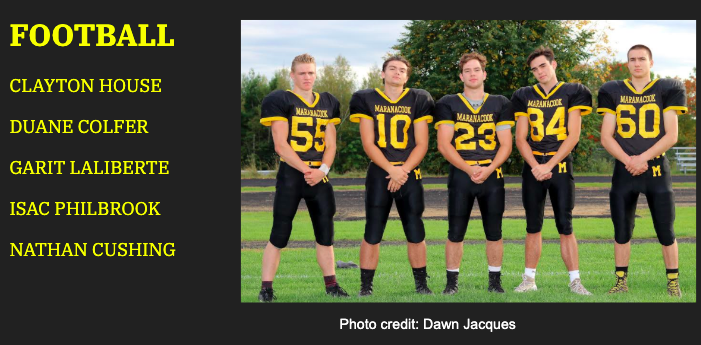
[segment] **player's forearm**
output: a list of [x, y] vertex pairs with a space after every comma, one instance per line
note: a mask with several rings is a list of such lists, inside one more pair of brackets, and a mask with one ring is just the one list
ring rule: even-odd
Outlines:
[[651, 160], [665, 152], [675, 145], [677, 142], [678, 136], [674, 133], [668, 132], [656, 143], [651, 147], [640, 155], [646, 160]]
[[625, 164], [627, 164], [630, 159], [630, 155], [626, 154], [615, 139], [614, 137], [605, 135], [602, 134], [601, 143], [605, 150], [614, 157], [618, 160]]
[[428, 148], [428, 143], [417, 143], [416, 145], [403, 165], [403, 167], [409, 170], [412, 170], [417, 167], [425, 156], [427, 152]]
[[499, 167], [508, 159], [510, 155], [512, 150], [512, 146], [510, 145], [501, 145], [496, 154], [495, 157], [489, 167], [492, 171]]
[[335, 159], [336, 149], [335, 139], [332, 143], [326, 142], [326, 145], [324, 153], [322, 159], [322, 164], [326, 164], [327, 167], [331, 168], [332, 165]]
[[308, 167], [299, 157], [297, 153], [293, 150], [287, 141], [284, 141], [280, 143], [275, 143], [275, 151], [285, 162], [287, 164], [299, 171], [304, 172]]
[[526, 140], [517, 138], [516, 143], [517, 148], [520, 154], [523, 158], [526, 163], [532, 168], [538, 164], [533, 154], [533, 152], [530, 146]]
[[363, 146], [364, 150], [373, 163], [377, 165], [384, 170], [388, 172], [391, 168], [393, 166], [387, 159], [383, 154], [379, 148], [372, 143], [367, 143], [363, 142]]
[[438, 147], [439, 151], [447, 161], [457, 168], [466, 172], [469, 166], [465, 161], [460, 155], [452, 144], [448, 143], [439, 143]]
[[555, 165], [559, 163], [569, 155], [579, 140], [579, 134], [575, 135], [570, 135], [565, 139], [556, 153], [546, 164], [552, 169]]

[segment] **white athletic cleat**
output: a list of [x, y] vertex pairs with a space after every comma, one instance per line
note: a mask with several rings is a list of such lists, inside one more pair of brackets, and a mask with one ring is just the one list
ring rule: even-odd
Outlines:
[[536, 291], [537, 287], [535, 283], [535, 278], [532, 278], [524, 274], [523, 276], [522, 274], [523, 280], [520, 285], [515, 288], [514, 290], [515, 292], [519, 292]]
[[580, 279], [578, 278], [574, 280], [569, 284], [569, 286], [571, 291], [574, 293], [581, 295], [592, 295], [582, 284]]

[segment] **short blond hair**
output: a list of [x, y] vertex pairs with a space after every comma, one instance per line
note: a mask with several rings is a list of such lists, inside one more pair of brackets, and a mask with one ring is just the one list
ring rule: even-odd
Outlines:
[[291, 71], [295, 72], [295, 65], [299, 63], [314, 63], [315, 65], [315, 58], [310, 55], [306, 53], [299, 55], [294, 58], [291, 65]]

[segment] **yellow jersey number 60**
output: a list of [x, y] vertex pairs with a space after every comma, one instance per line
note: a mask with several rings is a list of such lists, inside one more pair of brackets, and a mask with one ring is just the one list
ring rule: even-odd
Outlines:
[[[408, 115], [400, 114], [395, 114], [390, 121], [390, 138], [392, 147], [396, 149], [405, 149], [408, 144], [408, 130], [411, 123], [411, 119]], [[377, 114], [377, 119], [379, 139], [377, 143], [379, 147], [383, 148], [387, 147], [385, 124], [385, 114]], [[398, 121], [404, 121], [403, 130], [403, 140], [399, 143], [398, 136]]]
[[[543, 111], [537, 108], [528, 108], [528, 117], [531, 128], [531, 139], [537, 142], [542, 141], [545, 135], [556, 135], [558, 141], [564, 141], [567, 137], [567, 131], [565, 125], [565, 107], [557, 107], [555, 113], [547, 126], [544, 130], [544, 116]], [[536, 115], [535, 120], [531, 119], [531, 115]]]
[[[321, 126], [327, 125], [329, 121], [328, 119], [322, 119], [316, 118], [316, 129], [314, 137], [309, 131], [301, 130], [299, 128], [299, 124], [303, 124], [312, 127], [315, 118], [309, 117], [292, 116], [292, 136], [305, 139], [304, 145], [300, 145], [297, 140], [291, 139], [290, 142], [291, 146], [295, 152], [307, 152], [313, 145], [318, 152], [323, 152], [325, 148], [325, 133], [321, 128]], [[314, 143], [314, 138], [321, 138], [320, 142]]]
[[[639, 125], [638, 131], [643, 138], [656, 138], [660, 133], [660, 110], [658, 105], [654, 103], [649, 103], [640, 107], [638, 119]], [[634, 105], [630, 104], [619, 104], [616, 109], [617, 133], [623, 138], [630, 138], [636, 133], [636, 124], [633, 118], [629, 117], [625, 118], [621, 116], [621, 111], [627, 111], [632, 116], [636, 114], [636, 109]], [[646, 111], [653, 111], [653, 131], [646, 131]], [[628, 125], [628, 130], [623, 130], [623, 125]]]

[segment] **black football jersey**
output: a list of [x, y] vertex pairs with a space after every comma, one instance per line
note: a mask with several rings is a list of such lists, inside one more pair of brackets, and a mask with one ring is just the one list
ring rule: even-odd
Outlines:
[[290, 91], [275, 90], [263, 99], [261, 110], [261, 123], [266, 126], [271, 126], [272, 121], [287, 121], [289, 130], [288, 143], [303, 161], [321, 161], [325, 148], [325, 132], [327, 123], [340, 124], [340, 103], [334, 96], [326, 92], [319, 94], [314, 91], [315, 99], [314, 103], [310, 104], [300, 96]]
[[490, 95], [485, 93], [482, 105], [475, 110], [462, 94], [443, 96], [436, 104], [435, 111], [436, 129], [442, 124], [449, 124], [454, 125], [453, 145], [464, 160], [472, 160], [476, 161], [494, 159], [500, 146], [496, 133], [496, 127], [505, 124], [509, 124], [513, 127], [515, 123], [512, 104], [506, 97], [499, 95]]
[[430, 94], [425, 90], [407, 88], [396, 101], [391, 101], [380, 89], [367, 89], [358, 91], [353, 94], [350, 103], [350, 121], [359, 123], [361, 117], [373, 120], [376, 145], [390, 162], [405, 162], [416, 145], [414, 135], [414, 123], [421, 121], [433, 122], [434, 102]]
[[688, 113], [685, 87], [680, 80], [665, 78], [652, 80], [642, 91], [638, 92], [628, 80], [607, 82], [599, 89], [597, 112], [602, 115], [609, 113], [616, 115], [617, 129], [615, 135], [615, 139], [627, 155], [638, 155], [646, 151], [662, 138], [666, 134], [662, 114], [669, 110], [674, 110], [679, 115]]
[[579, 108], [582, 116], [589, 114], [592, 110], [592, 95], [589, 89], [581, 84], [560, 82], [546, 95], [540, 84], [520, 88], [511, 96], [516, 118], [523, 115], [529, 119], [530, 131], [528, 142], [532, 150], [543, 154], [557, 151], [568, 135], [568, 113]]

